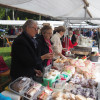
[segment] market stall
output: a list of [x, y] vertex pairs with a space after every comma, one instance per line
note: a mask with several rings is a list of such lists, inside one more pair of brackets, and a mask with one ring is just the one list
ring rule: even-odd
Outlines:
[[[99, 100], [100, 86], [100, 79], [99, 74], [100, 76], [100, 70], [99, 63], [94, 63], [89, 60], [87, 60], [87, 58], [80, 59], [76, 59], [72, 57], [67, 57], [67, 59], [58, 59], [52, 63], [54, 64], [53, 65], [57, 67], [58, 70], [53, 69], [49, 66], [45, 72], [45, 73], [43, 76], [43, 83], [41, 84], [35, 81], [30, 78], [24, 77], [20, 77], [14, 81], [9, 84], [9, 89], [16, 94], [22, 96], [24, 100], [28, 99], [26, 100]], [[20, 99], [16, 99], [14, 100], [18, 100]]]
[[[44, 74], [43, 79], [43, 84], [38, 83], [34, 81], [30, 78], [25, 77], [21, 77], [16, 80], [9, 85], [9, 89], [15, 93], [27, 99], [32, 99], [32, 100], [36, 99], [41, 100], [49, 100], [47, 99], [56, 100], [98, 100], [100, 99], [98, 94], [100, 93], [99, 80], [100, 79], [95, 76], [98, 76], [100, 72], [99, 72], [96, 70], [98, 65], [95, 64], [89, 60], [85, 59], [87, 58], [85, 57], [81, 59], [70, 58], [64, 59], [58, 59], [54, 62], [54, 66], [55, 66], [59, 69], [57, 70], [51, 69], [46, 73]], [[37, 13], [43, 15], [49, 16], [60, 20], [64, 20], [66, 25], [67, 22], [74, 23], [76, 23], [81, 22], [85, 20], [100, 20], [100, 16], [98, 8], [99, 9], [100, 9], [99, 2], [98, 0], [92, 1], [94, 0], [77, 0], [77, 2], [74, 0], [61, 0], [63, 1], [57, 0], [44, 1], [40, 0], [19, 0], [13, 1], [15, 0], [11, 0], [5, 1], [7, 0], [1, 0], [0, 3], [1, 6], [4, 6], [19, 10], [28, 12], [33, 13]], [[90, 7], [89, 5], [90, 3]]]

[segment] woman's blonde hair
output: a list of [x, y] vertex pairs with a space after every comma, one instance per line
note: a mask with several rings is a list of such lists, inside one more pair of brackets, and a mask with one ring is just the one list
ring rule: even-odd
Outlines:
[[52, 31], [52, 27], [49, 25], [44, 25], [41, 29], [41, 34], [45, 34], [47, 31], [47, 30], [51, 29]]
[[62, 31], [63, 32], [67, 31], [66, 30], [64, 26], [59, 26], [58, 28], [57, 26], [56, 32], [58, 32], [58, 33]]

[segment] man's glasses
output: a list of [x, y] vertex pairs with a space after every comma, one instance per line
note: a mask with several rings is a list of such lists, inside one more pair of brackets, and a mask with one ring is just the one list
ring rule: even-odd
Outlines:
[[37, 31], [38, 31], [39, 28], [31, 27], [32, 28], [36, 29], [34, 30]]

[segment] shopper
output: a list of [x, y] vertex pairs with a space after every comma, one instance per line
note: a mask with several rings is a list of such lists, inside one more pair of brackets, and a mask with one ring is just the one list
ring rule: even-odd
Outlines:
[[22, 76], [32, 77], [34, 79], [37, 77], [41, 77], [42, 75], [43, 68], [42, 65], [42, 61], [46, 59], [52, 59], [53, 57], [54, 56], [50, 53], [48, 53], [44, 55], [40, 56], [40, 53], [39, 48], [37, 42], [34, 37], [35, 37], [35, 34], [36, 36], [38, 30], [37, 25], [37, 24], [34, 20], [28, 19], [30, 20], [27, 20], [23, 26], [23, 30], [22, 34], [17, 37], [14, 41], [12, 45], [12, 50], [11, 54], [12, 52], [11, 67], [11, 74], [10, 72], [12, 80], [14, 80], [19, 77]]
[[62, 44], [60, 38], [64, 35], [65, 31], [65, 27], [61, 26], [59, 26], [58, 28], [57, 26], [56, 33], [52, 36], [51, 40], [53, 44], [53, 50], [55, 54], [54, 57], [54, 59], [62, 58], [66, 57], [62, 55]]
[[[52, 30], [51, 26], [48, 25], [44, 25], [41, 30], [41, 35], [38, 35], [36, 39], [37, 39], [38, 42], [41, 55], [43, 55], [47, 53], [53, 53], [52, 47], [52, 43], [51, 43], [50, 39], [52, 35]], [[52, 62], [52, 60], [50, 59], [45, 59], [42, 64], [43, 64], [44, 68], [45, 67], [51, 64]]]

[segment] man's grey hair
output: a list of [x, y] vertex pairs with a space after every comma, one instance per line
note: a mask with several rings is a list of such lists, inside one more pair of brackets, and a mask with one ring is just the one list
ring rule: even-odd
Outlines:
[[32, 27], [32, 25], [36, 25], [38, 23], [32, 19], [28, 19], [24, 24], [23, 27], [23, 31], [26, 31], [26, 27]]

